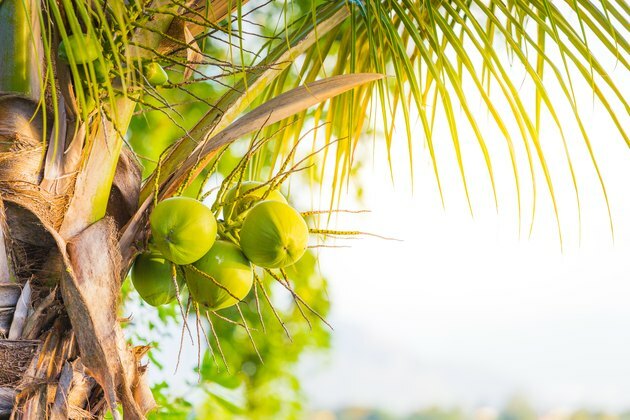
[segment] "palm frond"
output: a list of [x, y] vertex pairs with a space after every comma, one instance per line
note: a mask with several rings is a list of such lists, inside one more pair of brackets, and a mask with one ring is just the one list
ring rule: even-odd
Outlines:
[[[529, 232], [535, 211], [539, 170], [559, 221], [560, 211], [555, 192], [556, 170], [567, 170], [572, 183], [579, 215], [580, 201], [578, 178], [572, 160], [575, 144], [567, 139], [567, 123], [558, 111], [567, 105], [593, 166], [608, 206], [608, 198], [588, 127], [576, 98], [576, 88], [588, 87], [628, 145], [627, 119], [630, 109], [621, 81], [630, 69], [628, 5], [622, 0], [568, 0], [558, 4], [543, 0], [470, 0], [426, 1], [412, 0], [365, 2], [330, 1], [286, 4], [213, 1], [188, 4], [159, 0], [145, 6], [133, 2], [124, 4], [45, 1], [42, 12], [53, 25], [41, 27], [49, 67], [54, 67], [56, 45], [78, 31], [99, 39], [103, 50], [96, 62], [78, 66], [71, 57], [67, 68], [58, 70], [62, 77], [41, 76], [54, 99], [48, 104], [58, 121], [64, 107], [82, 121], [99, 120], [112, 122], [109, 134], [123, 139], [131, 106], [118, 107], [127, 100], [166, 115], [181, 137], [162, 159], [159, 177], [156, 172], [144, 183], [141, 198], [148, 198], [155, 182], [168, 178], [203, 143], [250, 107], [258, 106], [285, 91], [327, 76], [357, 72], [378, 73], [393, 76], [379, 81], [375, 87], [362, 87], [319, 104], [315, 110], [305, 110], [291, 117], [269, 157], [253, 157], [252, 175], [266, 166], [272, 167], [290, 152], [307, 126], [316, 126], [314, 141], [332, 145], [323, 149], [317, 177], [322, 180], [332, 163], [331, 181], [336, 198], [351, 175], [359, 139], [370, 125], [384, 134], [390, 165], [392, 141], [405, 136], [412, 178], [416, 145], [426, 145], [443, 203], [440, 156], [446, 142], [450, 142], [471, 213], [467, 149], [471, 138], [477, 145], [487, 169], [487, 181], [492, 190], [497, 208], [499, 203], [494, 170], [496, 141], [487, 135], [490, 126], [503, 135], [512, 170], [520, 221], [524, 208], [522, 188], [533, 190]], [[72, 136], [63, 136], [63, 127], [55, 127], [46, 159], [46, 179], [55, 179], [64, 173], [63, 152], [71, 147]], [[566, 163], [565, 168], [550, 168], [547, 145], [541, 137], [542, 121], [549, 118], [555, 126]], [[159, 61], [169, 69], [170, 82], [161, 89], [150, 85], [141, 72], [146, 61]], [[201, 103], [207, 112], [191, 124], [171, 99]], [[96, 67], [109, 65], [107, 79], [98, 81]], [[249, 15], [266, 16], [268, 25], [253, 24]], [[534, 90], [533, 100], [522, 94], [520, 86], [526, 84]], [[98, 116], [88, 110], [92, 99], [103, 112]], [[54, 84], [60, 82], [73, 84], [69, 93]], [[394, 114], [401, 113], [405, 124], [396, 127]], [[262, 135], [278, 132], [278, 125], [270, 125]], [[273, 22], [270, 10], [279, 12]]]
[[[559, 224], [560, 212], [554, 188], [555, 178], [548, 161], [548, 151], [540, 136], [542, 114], [549, 116], [555, 125], [565, 156], [566, 169], [572, 181], [578, 214], [580, 210], [579, 187], [572, 157], [576, 153], [566, 136], [567, 127], [577, 127], [596, 173], [610, 214], [610, 204], [589, 131], [575, 93], [577, 86], [591, 88], [595, 100], [602, 105], [623, 139], [627, 142], [628, 104], [621, 80], [628, 75], [628, 37], [630, 25], [624, 13], [628, 6], [622, 1], [604, 1], [597, 5], [587, 0], [571, 0], [558, 4], [543, 0], [488, 1], [484, 0], [433, 2], [408, 1], [361, 2], [344, 27], [321, 38], [317, 51], [308, 51], [301, 69], [278, 79], [261, 97], [262, 102], [284, 86], [297, 83], [305, 77], [315, 78], [331, 67], [334, 74], [356, 70], [382, 72], [395, 77], [381, 82], [375, 94], [388, 147], [397, 135], [392, 124], [392, 114], [398, 110], [404, 117], [409, 156], [413, 156], [413, 144], [419, 141], [417, 134], [412, 135], [413, 116], [418, 115], [440, 191], [439, 164], [435, 148], [435, 120], [446, 121], [465, 192], [470, 181], [466, 174], [466, 157], [462, 152], [462, 142], [468, 141], [469, 131], [478, 144], [488, 171], [488, 179], [497, 200], [493, 177], [493, 161], [501, 156], [491, 155], [484, 121], [488, 115], [505, 139], [513, 172], [519, 211], [523, 208], [521, 190], [525, 184], [534, 191], [531, 214], [535, 213], [537, 168], [541, 169]], [[349, 110], [344, 115], [355, 116], [365, 112], [365, 101], [337, 97], [317, 111], [317, 119], [328, 121], [331, 126], [326, 131], [326, 140], [360, 132], [362, 128], [347, 129], [348, 119], [339, 117], [339, 109]], [[334, 185], [337, 189], [340, 179], [348, 174], [354, 142], [336, 143]], [[532, 104], [521, 92], [521, 85], [532, 86], [535, 98]], [[573, 122], [561, 119], [558, 110], [567, 108], [573, 113]], [[374, 123], [373, 119], [349, 118], [356, 124]], [[524, 154], [526, 165], [521, 164], [520, 151]], [[368, 54], [370, 59], [356, 52], [360, 49]], [[303, 124], [297, 124], [291, 129], [300, 130]], [[561, 96], [549, 93], [559, 89]], [[479, 100], [484, 105], [481, 109], [476, 105]], [[293, 134], [284, 132], [285, 140]], [[372, 98], [372, 90], [365, 93]]]
[[[284, 73], [294, 60], [317, 41], [315, 29], [316, 26], [319, 34], [324, 34], [339, 25], [347, 16], [347, 9], [342, 5], [335, 5], [320, 11], [315, 22], [305, 20], [302, 26], [299, 26], [289, 34], [277, 37], [290, 40], [288, 45], [283, 42], [276, 48], [268, 52], [263, 60], [255, 66], [251, 72], [247, 72], [245, 77], [232, 88], [225, 93], [196, 124], [187, 135], [182, 138], [163, 160], [159, 174], [165, 178], [172, 173], [197, 147], [214, 133], [225, 127], [248, 107], [260, 102], [260, 95], [275, 78]], [[156, 173], [146, 182], [141, 195], [141, 200], [148, 197], [158, 174]]]

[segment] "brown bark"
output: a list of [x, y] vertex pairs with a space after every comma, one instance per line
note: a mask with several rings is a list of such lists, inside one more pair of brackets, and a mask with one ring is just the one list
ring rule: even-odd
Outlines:
[[20, 381], [28, 366], [31, 360], [37, 353], [39, 349], [39, 341], [19, 340], [0, 340], [0, 387], [7, 387], [16, 385]]
[[113, 217], [105, 217], [65, 241], [58, 232], [72, 190], [54, 191], [40, 187], [43, 126], [35, 113], [38, 105], [21, 98], [0, 96], [0, 113], [6, 117], [0, 124], [0, 144], [9, 144], [0, 154], [0, 238], [4, 248], [0, 247], [0, 398], [0, 417], [10, 416], [15, 419], [30, 419], [101, 418], [108, 409], [112, 410], [115, 418], [119, 416], [115, 410], [121, 403], [125, 418], [140, 419], [155, 405], [146, 383], [145, 368], [138, 362], [145, 352], [128, 347], [117, 321], [117, 306], [121, 275], [117, 225], [123, 225], [135, 211], [140, 183], [140, 171], [130, 155], [124, 154], [118, 167], [108, 211]]
[[120, 285], [120, 258], [116, 242], [117, 234], [113, 220], [107, 218], [96, 223], [66, 244], [55, 234], [62, 260], [63, 273], [60, 288], [42, 285], [34, 278], [32, 292], [34, 308], [29, 310], [31, 301], [27, 296], [28, 287], [2, 285], [0, 303], [9, 308], [13, 305], [9, 330], [16, 336], [14, 340], [0, 340], [0, 413], [6, 414], [9, 406], [14, 419], [49, 418], [80, 418], [101, 417], [108, 408], [115, 409], [121, 402], [126, 418], [139, 419], [155, 405], [146, 384], [145, 369], [139, 363], [139, 359], [144, 353], [128, 347], [117, 322], [117, 298]]

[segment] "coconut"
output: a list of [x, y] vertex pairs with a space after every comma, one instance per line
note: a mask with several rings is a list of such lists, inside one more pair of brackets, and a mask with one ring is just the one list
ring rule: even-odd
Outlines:
[[214, 244], [210, 251], [192, 265], [194, 269], [189, 266], [185, 267], [186, 281], [192, 298], [202, 306], [211, 310], [216, 310], [235, 305], [247, 295], [251, 289], [253, 282], [253, 270], [252, 266], [238, 246], [226, 241], [218, 240]]
[[[131, 279], [136, 290], [144, 301], [153, 306], [160, 306], [171, 302], [176, 296], [177, 290], [172, 278], [172, 263], [156, 252], [150, 252], [139, 255], [136, 259], [131, 272]], [[176, 278], [180, 290], [182, 285], [181, 275], [179, 272]]]
[[59, 44], [58, 51], [58, 55], [60, 59], [68, 63], [70, 62], [70, 58], [69, 51], [71, 51], [75, 64], [83, 64], [91, 62], [97, 59], [101, 51], [101, 47], [97, 40], [83, 33], [78, 33], [69, 36]]
[[274, 201], [264, 201], [254, 206], [246, 215], [240, 233], [240, 245], [247, 258], [258, 266], [269, 268], [280, 268], [288, 266], [298, 261], [307, 249], [309, 232], [307, 224], [303, 218], [297, 211], [287, 204]]
[[168, 80], [168, 75], [164, 69], [161, 65], [155, 62], [150, 62], [143, 67], [143, 71], [145, 76], [147, 80], [151, 85], [156, 86], [165, 84]]
[[151, 230], [155, 247], [169, 260], [178, 265], [190, 264], [201, 258], [212, 246], [216, 238], [217, 230], [216, 220], [211, 210], [199, 201], [188, 197], [174, 197], [161, 201], [154, 209], [150, 217]]

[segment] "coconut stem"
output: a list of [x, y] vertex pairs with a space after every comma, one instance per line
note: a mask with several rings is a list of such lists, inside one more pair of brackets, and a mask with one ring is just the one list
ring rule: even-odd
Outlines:
[[269, 296], [259, 276], [255, 272], [254, 276], [255, 282], [259, 284], [262, 292], [274, 315], [282, 327], [290, 341], [293, 342], [292, 336], [290, 334], [285, 324], [278, 313], [273, 305]]
[[264, 361], [257, 347], [254, 339], [248, 326], [239, 304], [238, 303], [235, 305], [241, 318], [245, 328], [246, 332], [259, 359], [262, 365], [263, 363], [264, 365]]
[[199, 305], [195, 305], [196, 315], [197, 319], [200, 324], [201, 330], [204, 336], [208, 350], [209, 351], [215, 365], [219, 366], [218, 365], [214, 351], [207, 333], [202, 322], [201, 321], [201, 316], [199, 308]]
[[211, 319], [208, 310], [204, 313], [206, 314], [206, 318], [208, 322], [213, 336], [217, 344], [217, 348], [222, 358], [224, 364], [228, 373], [230, 373], [229, 365], [228, 364], [221, 346], [219, 338], [214, 327], [214, 325]]

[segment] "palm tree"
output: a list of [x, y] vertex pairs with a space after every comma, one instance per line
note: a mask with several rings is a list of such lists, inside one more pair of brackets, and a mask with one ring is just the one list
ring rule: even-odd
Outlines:
[[[534, 182], [539, 167], [554, 203], [554, 186], [539, 133], [546, 120], [556, 126], [564, 142], [563, 126], [555, 107], [568, 102], [597, 172], [598, 167], [573, 89], [585, 83], [630, 145], [625, 129], [629, 107], [618, 81], [609, 75], [609, 61], [628, 71], [629, 6], [622, 0], [551, 2], [547, 0], [353, 1], [302, 1], [285, 3], [158, 0], [143, 2], [0, 0], [0, 134], [3, 140], [0, 152], [0, 336], [0, 416], [19, 418], [57, 418], [102, 417], [109, 408], [116, 418], [121, 405], [126, 419], [142, 418], [155, 405], [140, 361], [148, 348], [130, 346], [124, 338], [116, 310], [121, 283], [138, 253], [144, 251], [149, 233], [147, 218], [155, 202], [177, 194], [216, 162], [229, 143], [251, 133], [268, 137], [282, 126], [278, 147], [264, 149], [272, 162], [289, 155], [301, 132], [311, 124], [318, 127], [334, 163], [334, 190], [351, 174], [354, 152], [365, 126], [377, 120], [389, 147], [397, 130], [405, 132], [411, 157], [412, 147], [422, 140], [430, 153], [438, 185], [440, 177], [434, 145], [440, 140], [433, 135], [436, 117], [446, 119], [464, 187], [467, 183], [462, 152], [462, 126], [469, 130], [483, 153], [493, 187], [493, 165], [480, 120], [488, 115], [507, 143], [517, 191], [526, 178]], [[162, 110], [177, 125], [177, 105], [173, 91], [207, 107], [192, 127], [182, 127], [183, 136], [163, 153], [144, 181], [136, 154], [124, 142], [136, 109]], [[283, 15], [278, 30], [250, 23], [248, 15], [262, 9]], [[507, 72], [508, 65], [519, 67], [532, 98], [522, 97], [519, 84]], [[196, 95], [195, 86], [212, 83], [215, 89], [205, 96]], [[170, 81], [158, 88], [159, 80], [163, 66], [169, 70]], [[394, 127], [394, 114], [404, 115], [404, 127]], [[418, 114], [421, 133], [415, 132], [412, 115]], [[525, 169], [517, 161], [525, 156]]]

